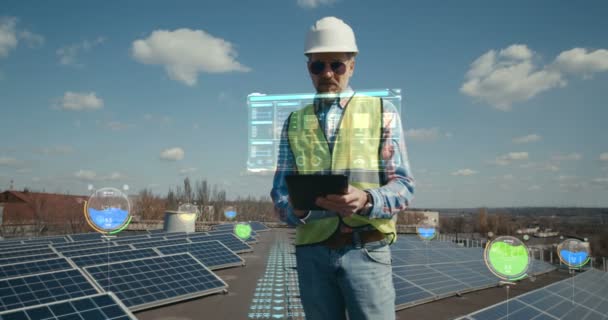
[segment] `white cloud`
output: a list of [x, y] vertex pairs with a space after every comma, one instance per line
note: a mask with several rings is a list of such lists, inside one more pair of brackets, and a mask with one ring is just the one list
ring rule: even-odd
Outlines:
[[124, 130], [130, 127], [130, 125], [117, 121], [111, 121], [107, 123], [106, 122], [105, 127], [108, 129], [114, 131], [119, 131]]
[[147, 64], [162, 65], [170, 78], [190, 86], [196, 85], [198, 73], [202, 72], [213, 73], [220, 73], [234, 71], [246, 72], [252, 70], [236, 61], [237, 54], [233, 44], [223, 39], [215, 37], [202, 30], [194, 30], [183, 28], [172, 31], [164, 30], [155, 30], [147, 39], [139, 39], [133, 42], [131, 51], [134, 59], [141, 63]]
[[548, 68], [540, 68], [534, 65], [533, 59], [536, 54], [524, 45], [515, 44], [499, 51], [490, 50], [475, 60], [471, 65], [465, 77], [466, 81], [461, 85], [460, 92], [484, 102], [488, 103], [498, 110], [507, 111], [511, 109], [511, 105], [515, 102], [528, 100], [543, 91], [566, 84], [558, 71]]
[[478, 173], [477, 171], [473, 170], [466, 168], [468, 169], [461, 169], [456, 171], [452, 173], [451, 174], [455, 176], [470, 176]]
[[527, 136], [518, 137], [513, 139], [513, 143], [520, 144], [530, 143], [535, 142], [542, 140], [542, 137], [536, 134], [525, 135]]
[[33, 33], [27, 30], [24, 30], [19, 33], [19, 38], [25, 41], [30, 48], [34, 48], [41, 47], [44, 43], [45, 40], [44, 37], [38, 34]]
[[18, 165], [18, 161], [14, 158], [8, 157], [0, 157], [0, 166], [14, 167]]
[[196, 172], [199, 169], [191, 167], [189, 168], [183, 168], [179, 170], [179, 175], [180, 175], [184, 176], [189, 174], [192, 173]]
[[554, 180], [559, 181], [561, 182], [573, 180], [577, 178], [576, 176], [562, 175], [560, 175]]
[[57, 146], [53, 146], [40, 148], [38, 152], [45, 155], [64, 155], [72, 153], [74, 150], [71, 146], [63, 145], [55, 145]]
[[81, 180], [88, 181], [92, 181], [96, 180], [97, 176], [97, 175], [94, 171], [90, 170], [84, 170], [82, 169], [74, 173], [74, 176], [79, 179]]
[[533, 191], [537, 191], [541, 189], [541, 187], [537, 185], [533, 185], [529, 187], [528, 190]]
[[561, 169], [557, 166], [553, 164], [549, 163], [539, 163], [530, 162], [520, 165], [520, 168], [531, 169], [546, 171], [556, 172], [560, 170]]
[[119, 172], [113, 172], [106, 176], [102, 176], [98, 175], [95, 171], [82, 169], [74, 173], [74, 176], [79, 179], [85, 181], [113, 181], [122, 180], [126, 179], [126, 176]]
[[424, 141], [433, 141], [438, 139], [442, 135], [438, 127], [434, 127], [432, 128], [428, 128], [412, 129], [406, 130], [405, 135], [409, 140]]
[[585, 48], [573, 48], [573, 49], [561, 52], [555, 60], [556, 67], [564, 72], [584, 76], [582, 77], [589, 78], [594, 73], [608, 71], [608, 50], [604, 49], [600, 49], [588, 52]]
[[17, 19], [13, 17], [0, 17], [0, 58], [8, 56], [11, 50], [14, 50], [17, 46], [18, 42], [17, 35], [15, 29]]
[[601, 161], [608, 161], [608, 152], [605, 152], [599, 155], [601, 156], [599, 157]]
[[582, 155], [578, 153], [569, 153], [571, 154], [563, 155], [556, 155], [552, 157], [552, 160], [557, 161], [577, 161], [582, 159]]
[[0, 58], [7, 57], [11, 51], [17, 48], [20, 39], [24, 41], [28, 46], [32, 48], [41, 46], [44, 42], [44, 37], [24, 29], [18, 31], [16, 27], [18, 19], [14, 17], [0, 17]]
[[297, 0], [298, 7], [299, 6], [303, 8], [312, 9], [318, 7], [322, 5], [332, 5], [338, 1], [336, 0]]
[[92, 41], [86, 40], [79, 43], [74, 44], [62, 47], [57, 49], [56, 53], [59, 58], [61, 64], [64, 65], [83, 66], [76, 62], [78, 55], [82, 52], [86, 52], [90, 51], [95, 47], [105, 42], [105, 37], [99, 37]]
[[591, 183], [594, 185], [596, 185], [604, 187], [608, 187], [608, 177], [598, 177], [600, 178], [596, 178], [592, 179]]
[[163, 160], [171, 161], [175, 161], [182, 160], [184, 157], [184, 151], [182, 148], [176, 147], [174, 148], [166, 149], [161, 152], [160, 157]]
[[499, 165], [508, 165], [512, 162], [514, 161], [527, 160], [528, 158], [528, 153], [526, 152], [510, 152], [510, 153], [497, 157], [492, 163]]
[[67, 91], [61, 99], [59, 103], [56, 107], [60, 108], [64, 110], [77, 111], [90, 110], [94, 110], [103, 108], [104, 104], [103, 100], [100, 98], [98, 98], [94, 92], [82, 93]]

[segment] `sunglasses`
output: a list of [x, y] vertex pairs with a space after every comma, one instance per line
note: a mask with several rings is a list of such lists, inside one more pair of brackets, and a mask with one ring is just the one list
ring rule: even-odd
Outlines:
[[[311, 62], [308, 64], [309, 70], [310, 72], [315, 75], [319, 75], [324, 72], [328, 63], [328, 62], [318, 60], [316, 61]], [[346, 64], [340, 61], [336, 61], [329, 63], [330, 69], [331, 67], [332, 72], [338, 75], [343, 75], [346, 71]]]

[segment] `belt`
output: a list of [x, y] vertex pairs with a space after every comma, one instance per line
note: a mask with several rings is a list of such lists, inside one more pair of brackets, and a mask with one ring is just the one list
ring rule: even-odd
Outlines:
[[331, 237], [320, 243], [331, 249], [338, 249], [343, 247], [347, 245], [357, 245], [356, 236], [357, 233], [361, 244], [382, 240], [386, 237], [383, 233], [377, 230], [370, 230], [368, 231], [355, 231], [347, 233], [339, 232], [334, 233]]

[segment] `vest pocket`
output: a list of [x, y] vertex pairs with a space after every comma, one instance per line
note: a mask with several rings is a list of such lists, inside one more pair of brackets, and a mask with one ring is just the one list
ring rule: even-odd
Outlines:
[[370, 260], [381, 264], [387, 265], [391, 265], [391, 252], [388, 245], [384, 245], [384, 246], [378, 248], [370, 249], [364, 247], [362, 250], [363, 254]]

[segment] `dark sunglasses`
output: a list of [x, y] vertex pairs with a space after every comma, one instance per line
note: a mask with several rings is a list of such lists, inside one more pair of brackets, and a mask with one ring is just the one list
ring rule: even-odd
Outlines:
[[[308, 64], [309, 70], [313, 75], [318, 75], [324, 72], [327, 62], [318, 60], [316, 61], [311, 62]], [[329, 64], [332, 71], [332, 72], [338, 75], [343, 75], [346, 71], [346, 64], [340, 61], [335, 61], [330, 63]]]

